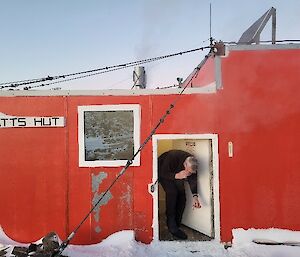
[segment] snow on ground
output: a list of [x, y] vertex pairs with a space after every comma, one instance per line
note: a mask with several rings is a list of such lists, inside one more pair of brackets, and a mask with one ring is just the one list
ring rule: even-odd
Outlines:
[[[281, 242], [286, 241], [300, 241], [300, 232], [296, 232], [285, 230], [274, 229], [264, 230], [257, 230], [251, 229], [249, 230], [237, 229], [233, 231], [234, 238], [233, 241], [233, 247], [225, 250], [222, 244], [214, 241], [208, 242], [185, 242], [181, 241], [163, 242], [154, 242], [148, 245], [135, 241], [133, 231], [124, 231], [118, 232], [110, 236], [99, 244], [82, 246], [78, 245], [69, 245], [66, 249], [63, 254], [73, 257], [160, 257], [300, 257], [300, 247], [296, 246], [270, 246], [253, 244], [252, 240], [256, 238], [265, 239], [270, 239]], [[10, 239], [0, 227], [0, 250], [8, 245], [23, 245]]]

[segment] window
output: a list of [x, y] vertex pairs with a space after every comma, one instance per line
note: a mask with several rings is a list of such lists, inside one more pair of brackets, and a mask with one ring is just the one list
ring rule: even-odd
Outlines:
[[[109, 105], [79, 106], [78, 109], [78, 114], [79, 164], [80, 167], [114, 166], [124, 166], [129, 158], [130, 160], [134, 154], [138, 149], [140, 145], [140, 106], [136, 104], [131, 105], [127, 105]], [[131, 165], [136, 166], [140, 165], [140, 157], [138, 154]]]

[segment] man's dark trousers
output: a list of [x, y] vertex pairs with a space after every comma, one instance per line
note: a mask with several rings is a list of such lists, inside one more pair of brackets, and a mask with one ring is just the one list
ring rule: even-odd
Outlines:
[[171, 233], [175, 233], [178, 230], [181, 223], [183, 213], [185, 208], [186, 200], [185, 190], [184, 185], [184, 181], [182, 180], [171, 180], [160, 178], [160, 182], [166, 194], [166, 210], [167, 224], [168, 228]]

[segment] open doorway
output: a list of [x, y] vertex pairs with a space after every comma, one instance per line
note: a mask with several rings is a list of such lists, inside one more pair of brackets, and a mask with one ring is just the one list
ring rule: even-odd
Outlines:
[[[185, 184], [186, 196], [186, 207], [183, 216], [181, 229], [188, 235], [188, 241], [209, 241], [215, 239], [220, 240], [219, 204], [219, 191], [218, 168], [218, 148], [217, 135], [211, 134], [184, 135], [176, 134], [166, 135], [153, 135], [153, 182], [157, 181], [157, 158], [163, 153], [170, 150], [175, 149], [183, 150], [191, 153], [198, 159], [200, 167], [198, 171], [198, 191], [202, 208], [198, 209], [192, 209], [192, 195], [189, 186]], [[160, 184], [157, 184], [153, 193], [154, 205], [154, 220], [153, 224], [155, 240], [170, 241], [175, 239], [169, 232], [166, 225], [165, 206], [165, 193]]]

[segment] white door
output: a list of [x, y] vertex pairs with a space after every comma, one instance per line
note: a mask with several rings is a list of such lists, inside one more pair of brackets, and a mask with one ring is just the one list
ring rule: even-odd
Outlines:
[[210, 237], [214, 237], [213, 222], [213, 210], [212, 187], [211, 183], [212, 179], [212, 157], [211, 140], [207, 139], [180, 139], [173, 141], [173, 149], [178, 149], [187, 151], [191, 153], [199, 160], [198, 181], [198, 191], [200, 198], [201, 207], [200, 209], [192, 207], [192, 195], [189, 187], [187, 182], [185, 182], [186, 195], [187, 199], [186, 206], [183, 216], [182, 223], [183, 224], [204, 234]]

